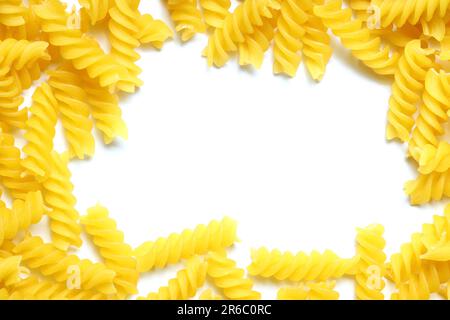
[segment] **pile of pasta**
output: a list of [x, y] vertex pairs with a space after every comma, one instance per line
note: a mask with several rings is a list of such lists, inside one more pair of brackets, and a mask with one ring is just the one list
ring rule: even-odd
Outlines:
[[[244, 271], [229, 257], [227, 251], [237, 240], [236, 221], [227, 218], [143, 243], [135, 249], [130, 246], [105, 207], [96, 204], [82, 217], [77, 210], [68, 163], [73, 158], [83, 159], [93, 156], [95, 149], [94, 126], [101, 134], [106, 145], [120, 137], [126, 139], [127, 133], [118, 97], [135, 92], [141, 86], [138, 47], [152, 46], [157, 49], [176, 34], [165, 23], [139, 11], [139, 0], [79, 0], [80, 9], [72, 8], [59, 0], [0, 0], [0, 182], [12, 204], [0, 203], [0, 299], [125, 299], [139, 295], [137, 288], [140, 275], [178, 263], [185, 265], [166, 285], [153, 292], [141, 295], [140, 299], [187, 299], [197, 296], [202, 299], [261, 299], [261, 294], [254, 289], [254, 282], [266, 277], [280, 282], [279, 299], [339, 299], [339, 293], [335, 290], [336, 280], [345, 277], [354, 279], [357, 299], [384, 299], [383, 289], [389, 281], [396, 287], [391, 299], [427, 299], [435, 293], [450, 297], [450, 206], [428, 223], [388, 259], [384, 251], [383, 226], [375, 224], [357, 230], [355, 256], [343, 258], [330, 250], [292, 253], [262, 247], [251, 251], [251, 264]], [[333, 33], [356, 59], [379, 76], [392, 79], [392, 94], [388, 102], [387, 138], [407, 143], [408, 156], [416, 166], [419, 173], [418, 179], [406, 183], [405, 189], [413, 204], [420, 204], [450, 196], [450, 144], [443, 139], [450, 110], [450, 75], [447, 62], [450, 58], [450, 1], [380, 0], [284, 0], [243, 0], [232, 9], [229, 0], [164, 0], [180, 40], [187, 41], [200, 32], [209, 36], [203, 53], [209, 66], [221, 67], [236, 55], [240, 65], [260, 67], [269, 48], [273, 49], [273, 71], [293, 78], [302, 60], [313, 79], [321, 80], [332, 53], [330, 42]], [[97, 262], [77, 257], [76, 250], [82, 246], [82, 233], [87, 234], [103, 260]], [[47, 242], [30, 232], [29, 227], [41, 221], [43, 215], [48, 217], [52, 242]], [[67, 143], [67, 152], [59, 153], [54, 150], [55, 125], [60, 120]], [[94, 27], [108, 30], [110, 50], [106, 53], [91, 31]], [[23, 93], [30, 88], [34, 89], [30, 106], [23, 106]], [[19, 137], [27, 141], [21, 149], [16, 141]], [[38, 85], [33, 84], [44, 75], [45, 80]], [[206, 281], [210, 284], [208, 289], [202, 289]]]

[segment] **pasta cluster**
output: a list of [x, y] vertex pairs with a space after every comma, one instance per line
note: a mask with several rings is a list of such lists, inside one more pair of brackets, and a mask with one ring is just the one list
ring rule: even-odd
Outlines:
[[[165, 23], [139, 10], [140, 0], [79, 0], [80, 10], [72, 9], [60, 0], [0, 0], [0, 184], [12, 201], [10, 206], [0, 200], [0, 299], [127, 299], [137, 295], [143, 299], [260, 299], [262, 294], [256, 289], [259, 279], [271, 279], [280, 285], [277, 298], [298, 300], [339, 299], [336, 283], [343, 278], [354, 279], [356, 299], [385, 299], [384, 289], [389, 281], [396, 287], [391, 299], [428, 299], [435, 293], [448, 300], [450, 289], [450, 205], [445, 208], [444, 214], [435, 216], [391, 257], [386, 257], [383, 225], [374, 224], [356, 230], [354, 255], [342, 257], [330, 250], [294, 253], [262, 247], [250, 251], [251, 262], [245, 270], [231, 258], [227, 250], [237, 242], [237, 224], [229, 217], [147, 241], [134, 248], [127, 243], [124, 235], [106, 208], [98, 204], [82, 215], [78, 212], [68, 163], [72, 158], [87, 159], [95, 154], [94, 127], [101, 134], [104, 143], [109, 144], [119, 137], [126, 139], [128, 134], [119, 103], [123, 93], [134, 93], [141, 85], [138, 48], [149, 45], [159, 50], [175, 34]], [[188, 41], [200, 32], [208, 36], [203, 54], [209, 66], [221, 67], [236, 55], [241, 66], [260, 67], [269, 48], [273, 48], [273, 73], [294, 77], [302, 61], [314, 81], [322, 79], [332, 54], [331, 39], [332, 34], [364, 66], [379, 76], [392, 79], [392, 93], [388, 104], [386, 138], [408, 144], [407, 155], [417, 167], [418, 179], [405, 183], [405, 190], [413, 204], [421, 204], [450, 196], [450, 145], [444, 138], [450, 110], [450, 75], [447, 62], [450, 58], [450, 1], [424, 0], [329, 0], [244, 0], [233, 8], [231, 0], [165, 0], [165, 5], [181, 41]], [[185, 265], [165, 286], [142, 296], [138, 291], [139, 275], [179, 263]], [[100, 262], [80, 258], [75, 252], [82, 246], [84, 232], [98, 251]], [[51, 241], [47, 242], [29, 230], [44, 217], [48, 216]], [[89, 32], [94, 27], [107, 29], [110, 50], [104, 50]], [[54, 149], [55, 126], [62, 125], [67, 146], [66, 152], [58, 153]], [[34, 89], [30, 106], [23, 106], [23, 92], [33, 86], [44, 72], [47, 79]], [[26, 140], [24, 146], [19, 148], [18, 138]], [[202, 290], [206, 282], [210, 287]]]

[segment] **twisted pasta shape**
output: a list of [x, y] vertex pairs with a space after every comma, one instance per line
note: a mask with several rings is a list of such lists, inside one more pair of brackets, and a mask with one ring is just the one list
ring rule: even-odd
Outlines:
[[17, 234], [20, 231], [28, 229], [31, 225], [39, 222], [45, 212], [42, 195], [40, 191], [35, 192], [29, 192], [26, 196], [25, 200], [16, 199], [13, 203], [11, 209], [4, 207], [0, 207], [0, 246], [6, 240], [12, 240]]
[[72, 62], [73, 66], [78, 70], [86, 70], [89, 76], [94, 79], [97, 79], [102, 87], [108, 87], [111, 91], [114, 87], [127, 92], [134, 92], [134, 86], [129, 86], [131, 76], [128, 72], [125, 67], [119, 65], [112, 56], [106, 55], [95, 40], [83, 34], [80, 29], [72, 28], [67, 25], [68, 15], [63, 4], [56, 0], [48, 0], [42, 4], [34, 6], [34, 11], [39, 20], [43, 33], [47, 34], [50, 43], [55, 47], [59, 48], [59, 52], [64, 59]]
[[206, 25], [214, 28], [218, 28], [222, 27], [225, 18], [229, 12], [229, 9], [231, 5], [231, 0], [200, 0], [199, 2], [201, 7], [203, 11], [203, 15]]
[[117, 293], [113, 283], [115, 272], [106, 268], [102, 263], [93, 263], [88, 260], [81, 260], [75, 255], [69, 255], [58, 249], [52, 244], [48, 243], [44, 243], [40, 237], [32, 236], [27, 236], [24, 240], [15, 246], [12, 250], [13, 253], [22, 256], [23, 263], [31, 269], [36, 269], [44, 275], [54, 278], [58, 282], [66, 282], [70, 276], [69, 272], [70, 268], [77, 268], [79, 271], [80, 289], [85, 290], [94, 290], [107, 295]]
[[11, 256], [4, 258], [0, 258], [0, 286], [4, 286], [8, 287], [14, 284], [20, 280], [19, 273], [20, 275], [20, 270], [21, 256]]
[[49, 44], [44, 41], [38, 41], [18, 40], [10, 38], [0, 41], [0, 76], [4, 76], [12, 69], [19, 70], [30, 67], [40, 60], [45, 61], [49, 61], [50, 57], [47, 51]]
[[277, 295], [277, 299], [282, 300], [338, 300], [339, 296], [338, 292], [334, 290], [336, 282], [334, 281], [329, 281], [327, 282], [309, 283], [302, 285], [298, 287], [285, 287], [279, 289]]
[[440, 141], [437, 146], [430, 144], [425, 144], [421, 150], [420, 149], [419, 166], [418, 171], [422, 174], [428, 174], [434, 172], [444, 173], [450, 169], [450, 144], [445, 141]]
[[223, 300], [223, 298], [222, 296], [215, 293], [210, 289], [206, 289], [200, 294], [199, 299], [202, 300]]
[[392, 93], [389, 102], [389, 109], [387, 117], [386, 138], [390, 140], [397, 138], [404, 142], [409, 140], [410, 133], [414, 123], [414, 115], [417, 109], [416, 105], [420, 99], [421, 92], [422, 93], [427, 72], [434, 64], [429, 55], [435, 51], [431, 49], [422, 49], [420, 40], [416, 39], [409, 42], [405, 48], [403, 54], [399, 60], [398, 67], [394, 75], [394, 82], [391, 89]]
[[274, 250], [270, 251], [263, 247], [256, 250], [252, 250], [251, 256], [252, 262], [247, 269], [250, 275], [266, 278], [273, 278], [280, 281], [284, 280], [297, 281], [324, 281], [330, 278], [338, 278], [344, 275], [352, 275], [356, 273], [359, 260], [359, 256], [349, 259], [343, 259], [339, 257], [331, 251], [327, 250], [322, 254], [314, 250], [310, 255], [300, 252], [295, 255], [288, 251], [283, 253], [279, 250]]
[[160, 20], [156, 20], [149, 14], [142, 14], [138, 19], [136, 23], [138, 27], [139, 31], [135, 35], [136, 39], [138, 39], [141, 44], [150, 44], [154, 47], [158, 49], [162, 48], [164, 42], [168, 39], [173, 37], [173, 32], [164, 22]]
[[227, 257], [226, 252], [223, 250], [218, 252], [212, 252], [208, 255], [207, 264], [207, 274], [215, 286], [221, 289], [225, 297], [234, 300], [256, 300], [261, 298], [261, 294], [253, 289], [253, 281], [250, 279], [245, 277], [245, 270], [236, 267], [236, 263], [231, 259]]
[[155, 242], [150, 241], [142, 244], [134, 250], [134, 254], [137, 260], [137, 270], [140, 272], [148, 271], [154, 268], [162, 268], [169, 264], [177, 263], [182, 259], [187, 259], [195, 255], [207, 253], [205, 252], [216, 250], [230, 246], [236, 241], [236, 222], [226, 216], [221, 222], [214, 220], [207, 225], [200, 224], [193, 230], [187, 229], [180, 233], [173, 233], [166, 238], [158, 238]]
[[414, 159], [418, 162], [420, 157], [420, 151], [425, 145], [430, 144], [437, 146], [438, 142], [438, 137], [444, 133], [443, 123], [448, 119], [447, 111], [449, 110], [450, 101], [449, 97], [450, 87], [450, 76], [441, 70], [439, 73], [434, 69], [429, 69], [426, 75], [425, 82], [425, 86], [422, 97], [423, 103], [419, 110], [419, 114], [416, 120], [416, 124], [409, 142], [409, 152]]
[[206, 31], [206, 26], [203, 20], [201, 13], [197, 7], [197, 0], [167, 0], [167, 7], [169, 11], [171, 18], [175, 24], [175, 29], [180, 35], [182, 41], [187, 41], [191, 39], [196, 33], [202, 33]]
[[209, 67], [213, 65], [220, 67], [224, 65], [229, 58], [229, 53], [238, 50], [238, 44], [244, 42], [245, 35], [253, 33], [256, 27], [263, 24], [263, 17], [272, 18], [271, 8], [278, 9], [278, 4], [270, 0], [246, 0], [238, 6], [232, 13], [228, 13], [221, 28], [215, 29], [213, 34], [209, 36], [208, 44], [203, 53], [207, 58]]
[[23, 17], [23, 13], [25, 9], [22, 5], [21, 0], [0, 0], [0, 24], [11, 27], [15, 27], [20, 26], [25, 24], [25, 21]]
[[39, 79], [41, 75], [41, 68], [40, 64], [35, 64], [29, 68], [27, 68], [19, 70], [12, 69], [10, 74], [14, 77], [16, 82], [20, 87], [23, 90], [29, 89], [33, 84], [34, 82], [35, 81]]
[[199, 257], [195, 256], [188, 260], [185, 269], [178, 271], [176, 277], [170, 280], [169, 281], [168, 286], [162, 287], [155, 293], [150, 293], [145, 297], [141, 297], [137, 299], [156, 300], [185, 300], [194, 296], [198, 288], [199, 288], [204, 284], [206, 275], [207, 265], [205, 261], [201, 261]]
[[132, 257], [132, 248], [124, 242], [124, 236], [123, 232], [119, 231], [115, 221], [109, 217], [107, 209], [99, 205], [88, 209], [87, 215], [80, 219], [88, 235], [92, 237], [93, 241], [97, 248], [107, 267], [116, 272], [116, 276], [114, 281], [119, 297], [123, 298], [130, 294], [137, 294], [137, 283], [139, 275], [136, 269], [136, 259]]
[[423, 32], [424, 35], [433, 38], [438, 41], [442, 41], [446, 33], [446, 21], [442, 18], [438, 16], [434, 16], [431, 20], [428, 21], [422, 18], [420, 22]]
[[360, 257], [358, 272], [355, 276], [356, 280], [356, 297], [361, 300], [383, 300], [384, 298], [382, 291], [384, 289], [385, 283], [383, 279], [385, 274], [385, 265], [386, 256], [384, 252], [385, 242], [383, 237], [384, 227], [378, 224], [376, 225], [371, 225], [365, 228], [357, 230], [356, 245], [357, 253]]
[[136, 61], [141, 57], [135, 50], [140, 44], [134, 35], [139, 31], [138, 26], [136, 22], [139, 18], [139, 13], [136, 8], [132, 8], [132, 3], [128, 0], [111, 0], [111, 8], [109, 11], [110, 18], [108, 23], [109, 37], [111, 45], [111, 53], [119, 63], [127, 69], [132, 78], [128, 85], [133, 86], [140, 86], [144, 83], [136, 77], [143, 71], [136, 65]]
[[0, 77], [0, 119], [7, 127], [24, 128], [27, 117], [27, 111], [25, 108], [19, 109], [23, 101], [23, 97], [21, 95], [21, 88], [20, 84], [17, 79], [13, 76], [9, 76], [5, 77]]
[[51, 162], [51, 158], [50, 154], [53, 147], [53, 141], [55, 134], [55, 129], [57, 118], [58, 103], [48, 83], [44, 83], [34, 91], [32, 98], [32, 104], [30, 108], [31, 116], [26, 123], [26, 132], [24, 136], [28, 143], [22, 149], [26, 156], [22, 162], [22, 166], [31, 173], [40, 177], [44, 177], [48, 174], [50, 170], [49, 166]]
[[50, 228], [54, 245], [61, 250], [67, 250], [70, 245], [78, 247], [82, 245], [81, 234], [81, 228], [78, 223], [79, 218], [79, 214], [75, 208], [76, 200], [73, 194], [73, 186], [70, 180], [71, 174], [67, 166], [68, 160], [66, 154], [60, 155], [54, 151], [51, 153], [52, 159], [52, 170], [49, 174], [48, 178], [42, 184], [44, 191], [44, 199], [47, 206], [51, 209], [48, 215], [50, 219]]
[[76, 157], [80, 159], [84, 159], [85, 155], [90, 157], [94, 154], [95, 148], [95, 141], [92, 132], [93, 123], [89, 117], [90, 113], [89, 106], [86, 102], [87, 98], [80, 76], [68, 65], [61, 65], [58, 69], [48, 72], [50, 77], [48, 82], [53, 91], [58, 103], [58, 109], [61, 116], [62, 123], [69, 148], [69, 153], [70, 157]]
[[433, 201], [437, 201], [442, 199], [444, 197], [450, 197], [450, 171], [441, 172], [433, 172], [429, 174], [421, 174], [414, 180], [407, 181], [404, 186], [404, 190], [406, 194], [410, 197], [410, 203], [414, 205], [419, 205]]
[[430, 248], [429, 247], [427, 251], [423, 256], [422, 254], [422, 259], [424, 259], [434, 261], [450, 261], [450, 241], [449, 243], [447, 239], [447, 242], [439, 243], [434, 246]]
[[86, 100], [88, 104], [97, 129], [102, 133], [103, 141], [107, 144], [112, 143], [117, 137], [121, 137], [124, 139], [128, 139], [128, 129], [122, 117], [122, 112], [119, 106], [119, 98], [117, 94], [110, 94], [107, 89], [101, 87], [97, 82], [85, 76], [83, 86], [86, 96]]
[[103, 20], [107, 17], [110, 6], [112, 1], [110, 0], [79, 0], [79, 2], [81, 6], [83, 11], [89, 18], [91, 25], [95, 25], [99, 22]]
[[449, 8], [450, 2], [449, 0], [430, 0], [426, 1], [422, 0], [384, 0], [380, 2], [381, 16], [381, 26], [384, 27], [394, 24], [399, 27], [403, 26], [404, 24], [408, 22], [414, 25], [418, 23], [421, 18], [425, 19], [425, 21], [429, 21], [436, 15], [443, 18]]
[[14, 144], [14, 137], [10, 134], [0, 133], [0, 177], [5, 187], [7, 188], [13, 199], [25, 199], [29, 191], [30, 192], [40, 190], [40, 186], [37, 182], [34, 176], [24, 175], [24, 169], [21, 164], [20, 151]]
[[309, 73], [314, 80], [321, 80], [325, 72], [326, 66], [331, 56], [332, 52], [330, 44], [330, 38], [327, 33], [327, 29], [321, 20], [314, 15], [310, 14], [308, 19], [304, 25], [305, 32], [301, 39], [303, 46], [302, 52], [305, 60], [306, 67]]
[[382, 47], [381, 39], [377, 36], [372, 35], [369, 29], [363, 25], [362, 19], [352, 19], [352, 10], [348, 8], [342, 9], [342, 0], [332, 0], [323, 5], [315, 6], [313, 10], [315, 15], [322, 19], [325, 26], [331, 29], [332, 32], [341, 39], [343, 46], [351, 50], [352, 54], [363, 63], [370, 68], [377, 74], [386, 75], [394, 74], [397, 66], [398, 57], [398, 53], [395, 52], [391, 55], [389, 46]]
[[273, 50], [274, 54], [274, 59], [273, 70], [275, 74], [284, 73], [292, 77], [295, 76], [296, 72], [301, 60], [300, 52], [302, 48], [302, 43], [301, 38], [305, 33], [305, 29], [303, 25], [308, 19], [307, 11], [311, 10], [312, 2], [309, 0], [305, 1], [301, 0], [284, 0], [281, 5], [281, 13], [277, 22], [277, 30], [274, 37], [274, 46]]

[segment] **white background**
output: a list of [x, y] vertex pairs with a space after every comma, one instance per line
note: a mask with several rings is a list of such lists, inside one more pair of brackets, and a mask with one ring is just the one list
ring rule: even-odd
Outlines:
[[[331, 249], [343, 257], [354, 256], [355, 228], [378, 222], [385, 226], [386, 252], [391, 255], [434, 214], [442, 211], [443, 205], [412, 207], [403, 191], [404, 182], [415, 177], [415, 169], [405, 160], [405, 146], [385, 141], [385, 123], [391, 80], [375, 76], [358, 63], [333, 39], [334, 52], [323, 80], [319, 83], [312, 81], [302, 65], [294, 79], [272, 75], [272, 53], [268, 51], [262, 69], [240, 68], [234, 58], [222, 69], [208, 68], [200, 53], [207, 43], [206, 35], [197, 35], [189, 43], [181, 44], [178, 38], [168, 42], [160, 52], [152, 49], [140, 51], [142, 58], [138, 63], [143, 69], [144, 86], [135, 94], [122, 99], [123, 116], [129, 128], [129, 139], [105, 146], [97, 134], [95, 157], [86, 161], [72, 161], [70, 165], [80, 214], [98, 202], [108, 207], [112, 216], [126, 235], [126, 241], [134, 247], [146, 241], [217, 219], [226, 215], [238, 220], [238, 235], [241, 240], [229, 253], [243, 269], [250, 263], [250, 248], [265, 246], [282, 250], [303, 251]], [[139, 288], [142, 295], [155, 291], [182, 268], [181, 264], [142, 275]], [[158, 1], [142, 1], [141, 10], [172, 25], [165, 8]], [[276, 298], [276, 289], [285, 283], [257, 280], [255, 286], [268, 299]], [[341, 298], [353, 299], [355, 283], [350, 279], [337, 281]], [[79, 255], [98, 259], [86, 236]], [[46, 236], [47, 225], [46, 220], [33, 230]], [[64, 150], [63, 137], [58, 137], [58, 149]]]

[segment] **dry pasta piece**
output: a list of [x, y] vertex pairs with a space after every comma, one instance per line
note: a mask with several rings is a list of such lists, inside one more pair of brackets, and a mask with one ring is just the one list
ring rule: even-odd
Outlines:
[[23, 17], [23, 13], [25, 9], [22, 5], [21, 0], [0, 0], [0, 24], [6, 26], [10, 27], [14, 27], [21, 26], [25, 24], [25, 20]]
[[384, 230], [383, 226], [376, 224], [361, 229], [357, 229], [356, 244], [357, 253], [360, 257], [360, 261], [358, 265], [358, 271], [355, 276], [356, 280], [356, 297], [361, 300], [383, 300], [384, 296], [382, 292], [385, 286], [384, 278], [385, 272], [385, 266], [386, 254], [384, 253], [385, 243], [383, 236]]
[[414, 180], [407, 181], [404, 186], [405, 193], [410, 197], [410, 203], [414, 205], [418, 205], [426, 203], [433, 201], [437, 201], [450, 196], [450, 181], [449, 177], [450, 171], [446, 171], [441, 173], [437, 172], [433, 172], [429, 174], [421, 174]]
[[103, 20], [107, 17], [112, 1], [108, 0], [79, 0], [79, 2], [82, 7], [82, 12], [88, 16], [91, 25], [95, 25]]
[[52, 155], [52, 170], [49, 174], [49, 178], [42, 182], [45, 203], [51, 209], [48, 213], [50, 220], [50, 229], [54, 246], [61, 250], [66, 250], [71, 246], [80, 247], [82, 243], [81, 236], [81, 228], [78, 223], [79, 217], [79, 212], [75, 209], [76, 199], [73, 194], [73, 186], [70, 180], [71, 174], [67, 166], [68, 162], [67, 154], [60, 155], [53, 150]]
[[148, 271], [154, 268], [162, 268], [169, 264], [177, 263], [182, 259], [187, 259], [195, 255], [202, 254], [230, 246], [236, 241], [236, 222], [226, 216], [222, 221], [213, 220], [207, 225], [200, 224], [193, 230], [187, 229], [180, 233], [173, 233], [166, 238], [158, 238], [155, 242], [150, 241], [142, 244], [134, 250], [134, 254], [137, 260], [137, 268], [139, 272], [143, 272]]
[[21, 256], [10, 256], [10, 257], [2, 258], [0, 256], [0, 288], [4, 286], [8, 287], [20, 281], [20, 276], [19, 278], [20, 270]]
[[206, 25], [213, 28], [218, 28], [222, 27], [225, 18], [229, 11], [231, 4], [231, 0], [200, 0], [199, 2], [201, 7], [203, 11], [203, 15]]
[[328, 282], [309, 283], [303, 284], [297, 287], [284, 287], [279, 289], [277, 295], [277, 299], [282, 300], [339, 300], [339, 293], [336, 291], [334, 289], [336, 282], [334, 281], [326, 281]]
[[99, 252], [106, 266], [117, 273], [114, 279], [114, 283], [117, 290], [118, 297], [122, 299], [129, 295], [137, 293], [137, 285], [139, 274], [136, 269], [136, 260], [132, 255], [133, 251], [131, 247], [124, 242], [124, 236], [123, 232], [119, 231], [115, 221], [109, 217], [108, 210], [104, 207], [98, 205], [88, 209], [88, 214], [80, 219], [87, 233], [92, 239]]
[[24, 128], [27, 117], [27, 108], [20, 108], [23, 101], [23, 97], [21, 95], [21, 86], [17, 78], [12, 75], [4, 77], [0, 77], [0, 120], [6, 128]]
[[51, 277], [58, 282], [66, 282], [72, 274], [79, 275], [80, 289], [85, 290], [93, 290], [108, 295], [116, 293], [116, 289], [113, 283], [116, 273], [100, 263], [93, 263], [86, 259], [82, 260], [75, 255], [69, 255], [58, 249], [52, 243], [44, 243], [40, 237], [34, 236], [27, 236], [24, 240], [19, 243], [12, 249], [13, 253], [22, 256], [23, 264], [31, 269], [34, 269], [40, 272], [45, 276]]
[[180, 35], [182, 41], [187, 41], [191, 39], [196, 33], [202, 33], [206, 31], [206, 26], [204, 22], [200, 11], [197, 7], [197, 0], [167, 0], [167, 5], [171, 18], [174, 22], [176, 26], [175, 29]]
[[185, 269], [178, 271], [176, 277], [169, 280], [168, 285], [163, 287], [159, 288], [158, 292], [150, 293], [145, 297], [140, 297], [137, 299], [156, 300], [185, 300], [194, 296], [196, 292], [205, 282], [207, 266], [206, 262], [202, 261], [199, 257], [196, 256], [189, 259], [186, 265]]
[[450, 168], [450, 144], [445, 141], [440, 141], [437, 146], [430, 144], [425, 144], [420, 151], [419, 162], [419, 166], [418, 171], [422, 174], [428, 174], [432, 172], [437, 172], [442, 173], [448, 171]]
[[138, 21], [137, 19], [138, 32], [134, 35], [136, 39], [138, 39], [141, 44], [150, 44], [157, 49], [161, 49], [165, 41], [173, 37], [173, 32], [164, 22], [160, 20], [156, 20], [149, 14], [144, 14], [139, 16]]
[[224, 296], [229, 299], [238, 300], [258, 300], [261, 298], [261, 294], [253, 289], [253, 281], [250, 279], [245, 277], [245, 270], [238, 268], [233, 260], [227, 257], [225, 250], [223, 250], [216, 252], [212, 252], [208, 255], [207, 262], [208, 263], [207, 272], [208, 276], [216, 287], [220, 288]]
[[284, 252], [277, 250], [270, 251], [263, 247], [256, 250], [252, 250], [251, 256], [252, 262], [247, 268], [250, 275], [266, 278], [273, 278], [280, 281], [286, 280], [293, 281], [324, 281], [333, 278], [339, 278], [345, 275], [354, 275], [357, 271], [359, 260], [359, 256], [349, 259], [342, 259], [330, 250], [321, 253], [314, 251], [309, 255], [303, 252], [298, 252], [296, 255], [288, 251]]

